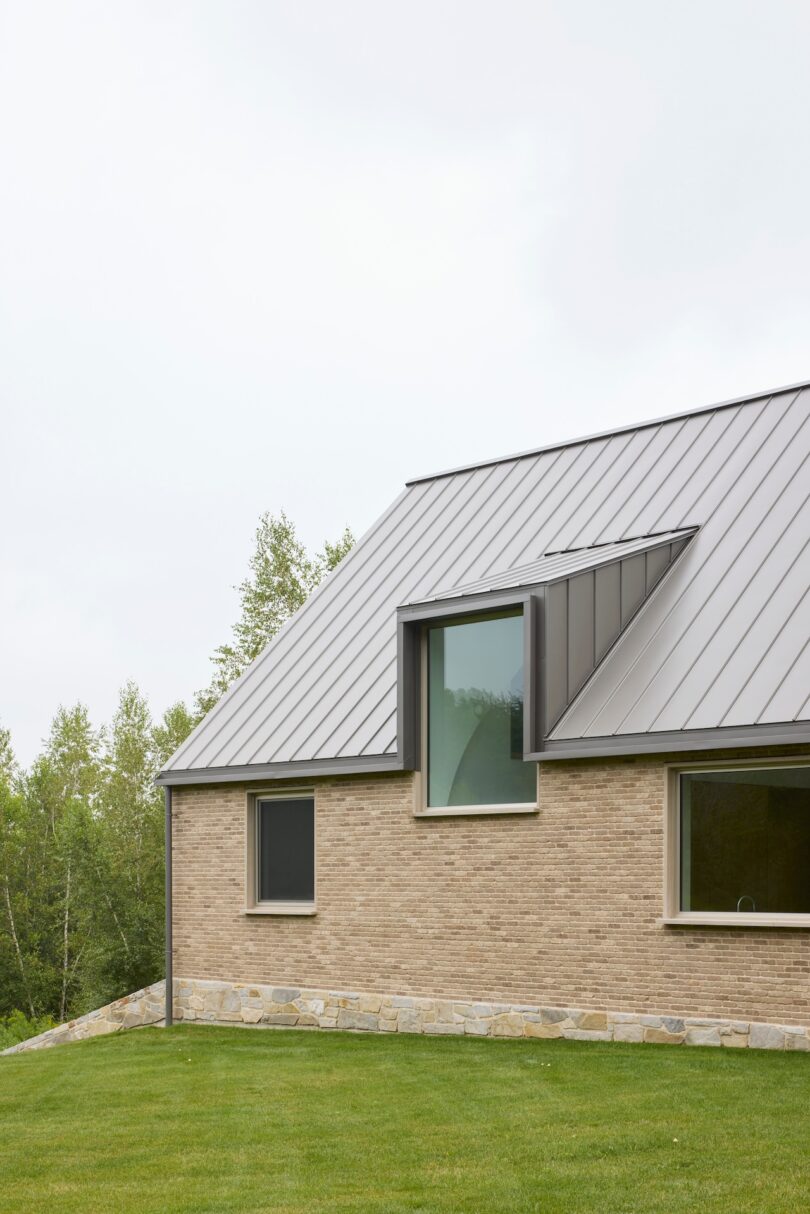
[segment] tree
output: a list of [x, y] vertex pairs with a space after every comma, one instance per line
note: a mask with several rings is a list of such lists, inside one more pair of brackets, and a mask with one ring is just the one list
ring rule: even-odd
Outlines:
[[[168, 708], [159, 722], [153, 723], [146, 700], [134, 682], [123, 686], [110, 729], [94, 729], [84, 704], [58, 708], [43, 750], [26, 773], [17, 766], [8, 731], [0, 727], [0, 1019], [15, 1013], [33, 1027], [43, 1015], [65, 1020], [156, 980], [162, 972], [164, 933], [163, 793], [153, 783], [157, 773], [200, 719], [180, 700]], [[196, 697], [200, 715], [213, 704], [352, 547], [354, 539], [349, 529], [313, 556], [307, 552], [286, 515], [261, 515], [248, 577], [238, 587], [241, 611], [231, 642], [214, 653], [215, 673], [209, 688]]]
[[216, 670], [208, 687], [196, 695], [195, 704], [200, 717], [211, 709], [228, 688], [261, 652], [289, 618], [297, 611], [320, 582], [348, 553], [356, 541], [347, 527], [335, 543], [325, 542], [323, 550], [312, 557], [297, 536], [294, 525], [283, 511], [277, 517], [266, 511], [260, 518], [255, 537], [255, 547], [249, 563], [250, 574], [237, 588], [240, 596], [241, 616], [233, 628], [233, 642], [219, 647], [211, 658]]
[[[94, 869], [96, 892], [93, 900], [91, 933], [93, 950], [83, 981], [84, 1001], [91, 1007], [154, 981], [161, 973], [163, 945], [163, 796], [153, 782], [159, 768], [159, 752], [147, 702], [135, 683], [130, 681], [122, 688], [103, 756], [103, 773], [88, 846]], [[177, 704], [167, 713], [177, 729], [183, 716]], [[179, 745], [163, 721], [164, 745]]]
[[0, 783], [10, 786], [17, 770], [16, 762], [11, 743], [10, 731], [0, 727]]
[[178, 701], [166, 710], [160, 723], [153, 727], [153, 745], [159, 768], [163, 766], [170, 756], [176, 751], [189, 735], [196, 722], [195, 716], [182, 701]]
[[0, 1014], [22, 1007], [33, 1018], [35, 1014], [30, 969], [27, 957], [27, 942], [21, 939], [20, 916], [25, 913], [19, 896], [25, 877], [25, 850], [23, 846], [25, 818], [25, 808], [22, 795], [11, 785], [17, 773], [8, 730], [0, 730], [0, 923], [4, 923], [4, 930], [0, 932], [0, 991], [4, 992], [0, 1000]]
[[59, 708], [43, 751], [27, 774], [15, 776], [13, 789], [5, 783], [0, 826], [2, 830], [0, 891], [16, 963], [18, 990], [2, 990], [2, 1012], [21, 1007], [31, 1015], [50, 1011], [64, 1019], [79, 989], [88, 936], [88, 899], [91, 895], [87, 835], [98, 788], [100, 733], [92, 728], [85, 706], [78, 704], [71, 709]]

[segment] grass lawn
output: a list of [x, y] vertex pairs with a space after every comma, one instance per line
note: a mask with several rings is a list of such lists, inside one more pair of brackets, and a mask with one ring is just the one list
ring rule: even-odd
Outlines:
[[506, 1041], [181, 1027], [148, 1029], [0, 1060], [0, 1209], [3, 1214], [238, 1212], [397, 1214], [401, 1212], [531, 1212], [607, 1214], [748, 1214], [810, 1211], [810, 1055], [551, 1041]]

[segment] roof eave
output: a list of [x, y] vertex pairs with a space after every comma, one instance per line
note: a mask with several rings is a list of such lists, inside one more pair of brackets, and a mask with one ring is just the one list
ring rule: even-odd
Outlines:
[[793, 745], [810, 745], [810, 720], [649, 733], [615, 735], [603, 737], [551, 738], [547, 739], [542, 750], [525, 757], [540, 762], [587, 758], [616, 757], [624, 755], [667, 753], [680, 751], [736, 749], [742, 748]]

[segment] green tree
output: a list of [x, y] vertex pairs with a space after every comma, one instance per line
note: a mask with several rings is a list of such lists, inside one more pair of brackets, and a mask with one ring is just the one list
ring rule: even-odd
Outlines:
[[100, 734], [92, 728], [85, 706], [58, 709], [43, 751], [26, 775], [18, 777], [10, 796], [6, 785], [3, 819], [3, 899], [24, 999], [14, 999], [10, 993], [3, 998], [5, 1012], [19, 1005], [31, 1015], [51, 1012], [64, 1019], [80, 987], [81, 966], [87, 949], [89, 920], [87, 909], [92, 890], [86, 841], [100, 778]]
[[11, 743], [10, 731], [0, 727], [0, 782], [10, 785], [17, 771], [17, 765]]
[[[91, 824], [92, 836], [88, 841], [88, 853], [93, 859], [96, 888], [92, 909], [92, 961], [84, 975], [83, 1000], [91, 1007], [156, 980], [162, 970], [164, 857], [163, 852], [163, 796], [153, 783], [159, 767], [159, 754], [147, 701], [134, 683], [129, 681], [122, 689], [107, 740], [96, 811]], [[176, 705], [169, 713], [173, 721], [178, 714]]]
[[161, 721], [153, 728], [153, 745], [159, 769], [185, 740], [193, 729], [197, 719], [182, 701], [178, 701], [166, 710]]
[[28, 906], [22, 895], [25, 889], [27, 873], [25, 840], [27, 823], [25, 802], [18, 788], [13, 787], [15, 769], [8, 731], [2, 730], [0, 734], [0, 921], [3, 925], [0, 935], [0, 1015], [22, 1007], [31, 1018], [35, 1015], [33, 981], [31, 970], [27, 929]]
[[347, 527], [335, 543], [325, 542], [322, 552], [311, 556], [297, 536], [294, 524], [283, 511], [277, 517], [267, 512], [261, 516], [255, 537], [255, 547], [249, 563], [250, 575], [237, 587], [240, 597], [240, 616], [233, 628], [233, 641], [216, 649], [212, 659], [215, 671], [209, 686], [196, 694], [195, 703], [200, 718], [212, 708], [228, 688], [262, 651], [283, 625], [301, 606], [326, 575], [338, 564], [354, 545], [354, 537]]

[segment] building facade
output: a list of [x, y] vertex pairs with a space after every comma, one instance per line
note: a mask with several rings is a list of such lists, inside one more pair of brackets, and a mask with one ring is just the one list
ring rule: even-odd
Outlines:
[[170, 791], [172, 954], [175, 1016], [189, 1020], [477, 1035], [587, 1038], [806, 1049], [810, 1043], [810, 391], [801, 386], [414, 481], [169, 761], [160, 779]]

